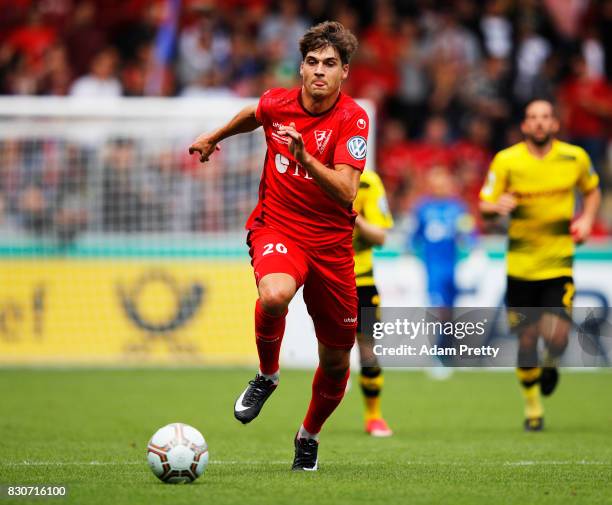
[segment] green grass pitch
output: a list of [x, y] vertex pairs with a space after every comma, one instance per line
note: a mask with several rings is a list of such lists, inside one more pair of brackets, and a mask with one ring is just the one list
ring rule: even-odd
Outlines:
[[[256, 421], [244, 427], [232, 418], [233, 403], [253, 371], [232, 369], [70, 370], [4, 370], [0, 370], [0, 484], [64, 484], [69, 486], [69, 497], [38, 500], [34, 503], [117, 504], [313, 504], [397, 503], [420, 504], [612, 504], [612, 372], [604, 371], [593, 373], [563, 373], [558, 391], [545, 401], [547, 430], [541, 434], [522, 432], [522, 402], [513, 372], [457, 372], [446, 382], [433, 381], [421, 372], [387, 371], [383, 409], [396, 434], [391, 439], [371, 439], [362, 432], [362, 401], [356, 383], [323, 431], [319, 455], [321, 467], [319, 473], [292, 473], [289, 469], [293, 455], [292, 438], [304, 415], [310, 393], [311, 372], [283, 371], [281, 384]], [[168, 485], [157, 481], [146, 465], [145, 446], [155, 429], [174, 420], [192, 424], [205, 434], [212, 458], [205, 474], [192, 485]], [[4, 503], [27, 503], [25, 499], [0, 499]]]

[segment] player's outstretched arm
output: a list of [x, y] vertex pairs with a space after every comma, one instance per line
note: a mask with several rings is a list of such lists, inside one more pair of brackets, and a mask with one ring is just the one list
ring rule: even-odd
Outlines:
[[362, 215], [357, 215], [355, 222], [355, 229], [358, 230], [360, 237], [372, 245], [383, 245], [386, 239], [386, 229], [368, 222]]
[[219, 149], [218, 143], [227, 138], [237, 134], [253, 131], [261, 125], [256, 116], [257, 105], [251, 105], [246, 107], [239, 112], [225, 125], [212, 132], [202, 134], [193, 142], [189, 148], [189, 154], [200, 153], [200, 162], [206, 162], [214, 151]]
[[570, 230], [574, 241], [579, 244], [587, 240], [592, 231], [592, 230], [601, 201], [601, 192], [599, 188], [595, 188], [584, 195], [583, 207], [583, 211], [580, 217], [575, 220], [571, 225]]
[[343, 164], [338, 164], [331, 170], [306, 151], [301, 134], [296, 131], [294, 122], [287, 126], [281, 126], [278, 131], [280, 135], [286, 136], [290, 138], [289, 149], [296, 160], [330, 196], [344, 207], [351, 206], [356, 197], [359, 186], [360, 171], [349, 165]]

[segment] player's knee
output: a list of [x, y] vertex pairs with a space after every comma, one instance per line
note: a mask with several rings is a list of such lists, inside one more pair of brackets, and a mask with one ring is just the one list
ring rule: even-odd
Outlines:
[[569, 328], [564, 324], [557, 327], [549, 329], [549, 331], [543, 332], [543, 337], [545, 341], [553, 343], [563, 343], [563, 342], [567, 343], [569, 331]]
[[541, 328], [542, 336], [548, 348], [550, 353], [557, 356], [563, 353], [568, 343], [568, 338], [570, 327], [569, 323], [567, 321], [560, 318], [551, 318], [546, 322], [549, 324], [543, 324]]
[[568, 337], [567, 333], [561, 333], [561, 332], [551, 337], [547, 342], [547, 346], [548, 350], [551, 355], [556, 357], [561, 355], [565, 350], [568, 344]]
[[358, 333], [357, 338], [359, 353], [360, 366], [365, 367], [371, 367], [378, 366], [377, 358], [373, 351], [373, 339], [369, 336]]
[[350, 368], [350, 350], [344, 350], [338, 349], [331, 352], [326, 352], [320, 355], [320, 365], [326, 375], [335, 380], [341, 380], [345, 378]]
[[260, 302], [266, 312], [273, 313], [283, 313], [287, 308], [294, 294], [293, 290], [290, 288], [285, 286], [270, 284], [272, 285], [260, 286], [259, 290]]
[[329, 377], [334, 380], [340, 381], [344, 379], [349, 371], [349, 363], [339, 362], [333, 363], [329, 362], [327, 363], [321, 363], [324, 373]]

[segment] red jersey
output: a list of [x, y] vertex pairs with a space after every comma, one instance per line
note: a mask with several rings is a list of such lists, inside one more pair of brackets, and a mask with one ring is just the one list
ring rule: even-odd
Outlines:
[[362, 172], [366, 160], [369, 119], [365, 111], [350, 97], [341, 93], [335, 105], [329, 111], [316, 115], [309, 112], [301, 104], [301, 88], [291, 89], [274, 88], [265, 92], [260, 99], [256, 116], [263, 126], [267, 144], [267, 151], [259, 191], [259, 201], [246, 224], [246, 228], [251, 230], [263, 225], [278, 230], [305, 248], [323, 248], [345, 244], [349, 250], [352, 246], [352, 237], [355, 215], [352, 206], [344, 207], [327, 194], [293, 157], [288, 150], [288, 138], [278, 134], [278, 127], [294, 122], [296, 130], [301, 134], [307, 151], [330, 170], [337, 164], [347, 164]]

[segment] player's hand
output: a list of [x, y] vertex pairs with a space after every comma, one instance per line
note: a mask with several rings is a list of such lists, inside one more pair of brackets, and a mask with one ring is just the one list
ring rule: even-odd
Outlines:
[[497, 213], [503, 216], [509, 215], [516, 207], [518, 202], [515, 196], [510, 193], [503, 193], [499, 198], [496, 203]]
[[281, 125], [278, 130], [278, 135], [289, 137], [289, 142], [288, 147], [290, 152], [294, 157], [298, 163], [303, 163], [307, 155], [302, 136], [295, 128], [295, 123], [291, 122], [289, 126]]
[[573, 222], [570, 226], [570, 232], [575, 243], [577, 244], [581, 244], [587, 240], [591, 233], [593, 227], [593, 223], [591, 219], [586, 216], [581, 216]]
[[207, 162], [212, 153], [221, 149], [214, 140], [209, 134], [202, 134], [196, 138], [189, 148], [189, 154], [199, 153], [201, 162]]

